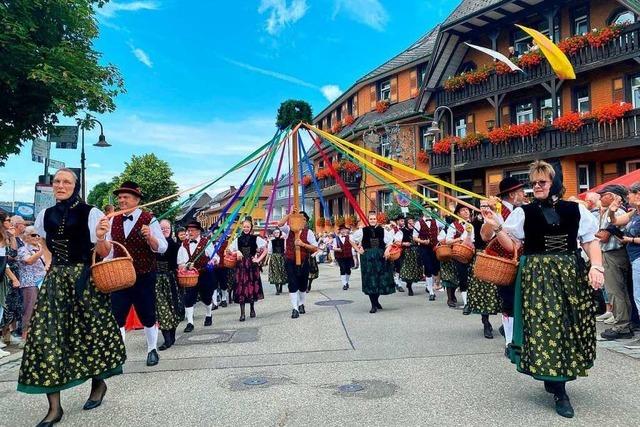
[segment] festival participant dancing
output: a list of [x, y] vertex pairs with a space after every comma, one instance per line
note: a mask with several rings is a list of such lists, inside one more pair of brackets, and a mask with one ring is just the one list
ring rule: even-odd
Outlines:
[[340, 275], [343, 286], [343, 290], [349, 290], [349, 281], [352, 269], [354, 265], [354, 251], [349, 237], [350, 229], [344, 225], [339, 226], [339, 235], [335, 238], [334, 247], [334, 253], [340, 269]]
[[422, 265], [426, 279], [426, 285], [429, 301], [435, 301], [436, 297], [434, 290], [434, 280], [439, 279], [440, 269], [440, 263], [435, 254], [434, 249], [438, 241], [438, 236], [442, 227], [435, 219], [428, 217], [425, 213], [418, 221], [414, 222], [413, 239], [418, 245], [418, 249]]
[[202, 236], [203, 229], [198, 221], [192, 220], [186, 227], [188, 238], [183, 241], [177, 253], [177, 263], [179, 268], [194, 269], [199, 273], [197, 285], [193, 287], [186, 288], [185, 293], [185, 311], [187, 319], [187, 324], [184, 330], [185, 334], [194, 331], [194, 307], [199, 296], [206, 309], [203, 326], [207, 327], [213, 324], [212, 314], [213, 296], [215, 285], [214, 275], [208, 267], [207, 269], [207, 263], [211, 260], [215, 265], [220, 260], [214, 252], [214, 244]]
[[164, 219], [160, 221], [160, 227], [168, 245], [167, 249], [165, 253], [156, 255], [157, 272], [155, 292], [156, 290], [156, 314], [160, 330], [161, 330], [164, 340], [163, 344], [157, 350], [163, 351], [171, 347], [175, 342], [175, 335], [176, 329], [182, 319], [179, 315], [179, 308], [182, 304], [179, 300], [178, 288], [175, 274], [177, 269], [177, 255], [180, 245], [171, 237], [172, 227], [170, 220]]
[[[138, 208], [143, 195], [138, 184], [132, 181], [126, 181], [112, 193], [117, 197], [119, 208], [125, 210], [125, 214], [114, 216], [111, 221], [111, 231], [107, 238], [123, 245], [132, 256], [136, 274], [136, 281], [133, 287], [111, 293], [112, 309], [124, 341], [125, 335], [125, 323], [132, 304], [143, 326], [147, 343], [147, 366], [155, 366], [159, 361], [159, 356], [157, 352], [157, 344], [158, 328], [156, 324], [155, 288], [156, 280], [156, 254], [164, 254], [168, 245], [157, 221], [152, 214]], [[118, 257], [125, 255], [119, 246], [114, 246], [113, 256]]]
[[377, 217], [377, 213], [373, 211], [369, 213], [369, 225], [355, 231], [351, 236], [352, 243], [356, 248], [361, 257], [362, 291], [369, 296], [371, 306], [370, 313], [375, 313], [383, 308], [379, 302], [379, 296], [392, 294], [396, 291], [393, 266], [385, 257], [388, 250], [393, 242], [393, 235], [378, 224]]
[[277, 227], [273, 232], [273, 237], [269, 242], [268, 252], [269, 254], [269, 283], [275, 285], [276, 289], [276, 296], [281, 294], [283, 285], [288, 282], [284, 256], [285, 248], [285, 240], [282, 236], [282, 231]]
[[[318, 262], [316, 257], [318, 254], [319, 249], [317, 247], [315, 252], [310, 254], [308, 258], [309, 268], [308, 285], [307, 285], [305, 293], [309, 293], [311, 289], [312, 284], [314, 280], [318, 279], [319, 275], [319, 267]], [[335, 265], [335, 254], [333, 249], [331, 249], [331, 254], [332, 252], [334, 256], [331, 258], [334, 260], [331, 265]]]
[[18, 391], [34, 394], [46, 392], [50, 410], [38, 426], [50, 426], [60, 421], [63, 415], [60, 399], [60, 391], [81, 384], [88, 379], [92, 380], [91, 394], [82, 409], [89, 410], [100, 406], [107, 390], [105, 379], [121, 373], [126, 357], [126, 352], [123, 340], [111, 310], [109, 296], [97, 290], [90, 276], [91, 255], [93, 248], [101, 256], [109, 255], [111, 244], [106, 238], [110, 227], [109, 221], [100, 210], [83, 202], [78, 195], [80, 187], [74, 172], [68, 169], [59, 169], [53, 179], [53, 191], [57, 205], [39, 212], [34, 225], [52, 255], [52, 265], [41, 285], [23, 355], [18, 382]]
[[[467, 297], [469, 274], [469, 264], [464, 264], [455, 260], [451, 260], [442, 263], [442, 281], [447, 293], [447, 305], [452, 308], [456, 308], [457, 304], [457, 300], [455, 296], [456, 288], [459, 288], [464, 303], [463, 314], [467, 315], [470, 314]], [[470, 209], [459, 203], [454, 210], [454, 214], [464, 220], [465, 224], [455, 217], [445, 233], [440, 233], [439, 238], [447, 244], [462, 243], [469, 246], [473, 246], [474, 238], [474, 232], [473, 227], [470, 223]]]
[[235, 278], [234, 301], [240, 304], [240, 322], [245, 321], [245, 306], [247, 302], [250, 304], [250, 318], [255, 318], [256, 314], [254, 305], [256, 301], [264, 298], [260, 274], [260, 269], [259, 264], [267, 254], [266, 246], [267, 242], [260, 237], [252, 234], [253, 228], [253, 223], [251, 219], [247, 218], [242, 223], [242, 232], [240, 236], [232, 242], [228, 250], [229, 251], [236, 254], [238, 261], [235, 271]]
[[[285, 263], [287, 274], [289, 292], [292, 308], [292, 313], [291, 318], [298, 318], [300, 314], [306, 314], [304, 303], [307, 289], [312, 279], [310, 273], [313, 254], [318, 250], [317, 243], [314, 233], [305, 225], [304, 229], [300, 231], [299, 237], [297, 237], [288, 224], [291, 213], [280, 220], [279, 225], [285, 239]], [[301, 264], [297, 266], [296, 259], [296, 249], [299, 248]], [[309, 218], [306, 212], [300, 212], [308, 224]], [[317, 268], [317, 261], [314, 266]]]
[[[402, 266], [402, 260], [401, 258], [392, 262], [394, 274], [394, 282], [396, 286], [396, 291], [400, 292], [404, 292], [404, 288], [402, 286], [402, 282], [400, 278], [400, 270]], [[399, 216], [391, 221], [389, 225], [393, 236], [400, 232], [405, 226], [405, 221], [404, 216]]]
[[[593, 364], [596, 353], [595, 309], [591, 287], [598, 289], [602, 286], [604, 280], [600, 247], [595, 235], [598, 225], [593, 215], [581, 204], [560, 200], [561, 185], [553, 185], [555, 171], [551, 165], [543, 161], [536, 161], [530, 165], [529, 174], [534, 192], [535, 202], [514, 210], [502, 227], [491, 210], [484, 211], [485, 220], [492, 225], [502, 246], [511, 252], [517, 248], [510, 235], [524, 242], [524, 255], [521, 259], [516, 289], [514, 335], [510, 359], [516, 364], [518, 371], [544, 381], [546, 391], [554, 394], [556, 412], [563, 417], [572, 418], [574, 412], [565, 388], [566, 382], [587, 375], [587, 371]], [[579, 252], [578, 241], [590, 259], [591, 266], [587, 267]]]
[[[229, 276], [233, 273], [233, 269], [226, 268], [222, 262], [217, 262], [213, 267], [213, 274], [216, 287], [213, 296], [214, 311], [218, 306], [218, 299], [220, 299], [220, 307], [228, 307], [228, 300], [231, 304], [231, 289], [229, 286], [230, 281]], [[218, 260], [222, 260], [229, 242], [225, 235], [220, 236], [226, 240], [220, 245], [216, 254]], [[211, 231], [215, 232], [215, 229]]]
[[414, 243], [413, 237], [414, 231], [414, 218], [407, 218], [405, 221], [406, 225], [397, 232], [394, 237], [395, 243], [401, 245], [403, 249], [401, 260], [400, 279], [406, 283], [409, 297], [414, 295], [412, 284], [423, 279], [423, 268], [417, 246]]

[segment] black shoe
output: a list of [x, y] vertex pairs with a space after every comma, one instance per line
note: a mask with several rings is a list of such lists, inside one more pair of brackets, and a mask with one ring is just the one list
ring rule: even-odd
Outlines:
[[447, 302], [447, 306], [450, 308], [456, 308], [457, 306], [456, 302], [455, 302], [451, 300], [450, 300], [448, 301]]
[[89, 410], [94, 409], [100, 406], [103, 400], [107, 390], [107, 388], [106, 383], [103, 390], [103, 391], [99, 399], [97, 400], [92, 400], [88, 399], [84, 405], [82, 410]]
[[490, 323], [489, 324], [488, 322], [484, 324], [484, 337], [487, 339], [493, 339], [492, 327]]
[[206, 316], [204, 322], [204, 326], [211, 326], [213, 322], [212, 320], [212, 316]]
[[306, 314], [305, 308], [303, 303], [302, 305], [299, 306], [298, 311], [301, 314]]
[[349, 285], [347, 284], [345, 285], [344, 285], [342, 289], [344, 290], [348, 290], [349, 289]]
[[634, 337], [634, 333], [632, 331], [624, 332], [617, 331], [613, 329], [608, 329], [601, 333], [601, 337], [606, 340], [627, 339], [632, 338]]
[[463, 315], [470, 315], [472, 311], [469, 305], [467, 304], [466, 304], [463, 309]]
[[61, 421], [62, 418], [64, 413], [62, 409], [61, 409], [59, 414], [53, 419], [49, 421], [45, 421], [45, 419], [44, 419], [39, 423], [35, 426], [38, 427], [50, 427], [57, 423]]
[[401, 286], [396, 286], [396, 290], [399, 292], [405, 292], [404, 288]]
[[254, 308], [250, 309], [250, 318], [254, 318], [256, 317], [256, 313], [254, 309], [252, 309]]
[[212, 310], [218, 310], [219, 306], [217, 305], [213, 305]]
[[412, 287], [408, 286], [407, 285], [408, 292], [408, 296], [414, 296], [414, 291], [413, 293]]
[[505, 337], [505, 334], [504, 325], [501, 325], [499, 328], [499, 332], [501, 336]]
[[299, 318], [299, 312], [300, 311], [293, 309], [292, 310], [291, 318], [294, 319]]
[[222, 301], [220, 304], [221, 308], [222, 306], [223, 308], [228, 306], [228, 305], [227, 301]]
[[568, 396], [564, 395], [565, 396], [554, 396], [556, 413], [561, 416], [567, 418], [574, 418], [574, 411]]
[[194, 325], [190, 323], [188, 323], [183, 332], [185, 333], [189, 333], [193, 331], [194, 329]]
[[159, 351], [163, 351], [166, 350], [172, 346], [172, 344], [171, 331], [162, 331], [162, 333], [164, 340], [163, 344], [158, 348]]
[[154, 366], [158, 364], [159, 360], [159, 356], [156, 350], [154, 349], [148, 353], [146, 364], [148, 366]]
[[379, 301], [378, 303], [377, 301], [375, 305], [378, 310], [382, 310], [384, 308], [380, 305]]
[[506, 348], [505, 346], [505, 350], [504, 354], [506, 358], [510, 360], [511, 359], [510, 354], [510, 348], [508, 345]]
[[436, 295], [434, 294], [430, 294], [428, 298], [429, 301], [435, 301], [436, 299]]
[[246, 319], [244, 314], [240, 316], [239, 320], [240, 322], [244, 322]]
[[369, 312], [369, 313], [373, 314], [377, 312], [377, 306], [376, 308], [375, 306], [371, 308]]

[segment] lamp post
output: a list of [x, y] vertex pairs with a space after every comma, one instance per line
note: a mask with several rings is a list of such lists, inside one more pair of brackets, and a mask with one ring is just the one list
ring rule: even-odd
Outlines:
[[[85, 147], [84, 126], [82, 126], [81, 145], [81, 179], [82, 199], [84, 200], [86, 197], [86, 168], [85, 163], [86, 159], [85, 152]], [[100, 135], [98, 141], [93, 146], [105, 148], [112, 146], [106, 140], [103, 130], [103, 126], [101, 122], [93, 117], [89, 116], [87, 120], [98, 123], [100, 127]]]
[[[435, 118], [441, 109], [447, 110], [450, 114], [451, 118], [450, 124], [451, 136], [453, 136], [455, 132], [454, 125], [454, 116], [452, 110], [447, 106], [438, 106], [433, 114], [434, 118], [431, 127], [426, 131], [430, 134], [434, 135], [434, 141], [437, 141], [437, 136], [441, 131]], [[450, 176], [451, 184], [455, 186], [455, 148], [454, 144], [451, 144], [450, 151], [450, 155], [451, 169]], [[455, 196], [455, 193], [452, 189], [452, 195]]]

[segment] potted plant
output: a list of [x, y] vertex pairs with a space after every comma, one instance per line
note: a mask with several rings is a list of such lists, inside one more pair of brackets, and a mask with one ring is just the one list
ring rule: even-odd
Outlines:
[[355, 121], [354, 117], [350, 114], [347, 114], [343, 119], [343, 123], [345, 127], [348, 126], [352, 125]]
[[387, 111], [390, 105], [390, 102], [387, 100], [381, 100], [376, 103], [376, 111], [379, 113], [383, 113]]
[[578, 131], [584, 124], [581, 114], [577, 112], [571, 112], [557, 118], [553, 122], [553, 127], [561, 131], [565, 132], [574, 133]]

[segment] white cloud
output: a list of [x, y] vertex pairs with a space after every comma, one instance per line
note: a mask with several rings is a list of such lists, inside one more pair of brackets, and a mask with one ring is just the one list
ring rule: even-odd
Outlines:
[[223, 58], [226, 62], [251, 71], [285, 81], [296, 84], [302, 86], [318, 89], [318, 86], [295, 77], [282, 73], [258, 67], [245, 63], [226, 58]]
[[89, 168], [93, 168], [97, 169], [101, 168], [101, 164], [97, 163], [91, 163], [86, 166]]
[[368, 26], [378, 31], [384, 31], [389, 19], [388, 13], [379, 0], [335, 0], [333, 18], [343, 12], [351, 19]]
[[320, 89], [322, 93], [329, 102], [332, 102], [340, 96], [343, 92], [337, 85], [325, 85], [320, 88]]
[[143, 10], [157, 10], [159, 7], [159, 3], [155, 1], [141, 0], [143, 1], [121, 2], [111, 0], [101, 8], [96, 8], [96, 12], [100, 15], [106, 18], [113, 18], [117, 13], [122, 11], [127, 12], [133, 12]]
[[285, 0], [261, 0], [261, 1], [258, 11], [261, 15], [266, 12], [270, 12], [266, 22], [266, 30], [270, 35], [275, 36], [285, 27], [298, 21], [306, 14], [308, 7], [306, 0], [293, 0], [289, 3]]
[[131, 46], [132, 50], [132, 52], [136, 57], [139, 61], [149, 68], [153, 68], [153, 64], [148, 54], [144, 51], [142, 49]]

